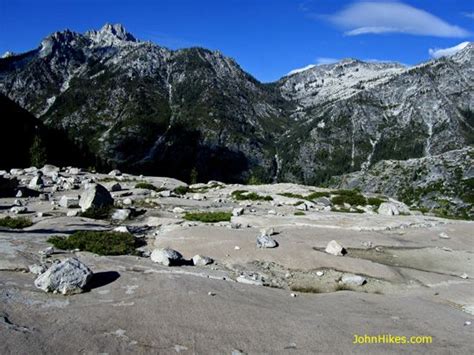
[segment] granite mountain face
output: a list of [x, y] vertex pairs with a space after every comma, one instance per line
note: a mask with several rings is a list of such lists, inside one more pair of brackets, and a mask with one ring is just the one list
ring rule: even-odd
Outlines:
[[413, 67], [407, 67], [394, 63], [370, 63], [349, 59], [334, 64], [317, 66], [288, 75], [274, 83], [263, 84], [242, 70], [236, 62], [218, 52], [199, 48], [170, 50], [149, 42], [138, 41], [120, 25], [106, 25], [100, 30], [80, 34], [67, 30], [49, 35], [35, 51], [0, 58], [0, 92], [33, 114], [47, 126], [65, 131], [78, 147], [94, 154], [100, 164], [140, 173], [173, 176], [188, 181], [193, 173], [201, 181], [216, 179], [228, 181], [247, 181], [252, 178], [263, 181], [289, 181], [310, 184], [327, 183], [333, 176], [368, 169], [381, 160], [418, 158], [439, 154], [472, 145], [474, 140], [474, 97], [473, 90], [474, 74], [473, 43], [453, 56], [430, 61]]

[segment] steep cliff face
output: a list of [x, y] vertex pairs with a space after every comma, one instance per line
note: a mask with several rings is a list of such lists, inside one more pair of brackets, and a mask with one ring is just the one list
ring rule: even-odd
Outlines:
[[172, 51], [147, 42], [139, 42], [119, 25], [106, 25], [99, 31], [92, 31], [83, 35], [69, 31], [54, 33], [43, 41], [38, 49], [24, 54], [3, 59], [0, 64], [0, 91], [33, 113], [49, 126], [66, 130], [79, 146], [94, 152], [105, 164], [135, 171], [174, 176], [187, 180], [192, 170], [197, 171], [201, 179], [245, 180], [254, 173], [263, 177], [273, 170], [273, 136], [283, 129], [285, 122], [281, 107], [285, 105], [275, 88], [261, 84], [245, 72], [232, 60], [219, 53], [199, 48]]
[[272, 84], [262, 84], [241, 69], [236, 62], [218, 52], [195, 48], [172, 51], [149, 42], [141, 42], [119, 25], [106, 25], [100, 30], [80, 34], [68, 30], [54, 33], [43, 40], [38, 48], [27, 53], [10, 55], [0, 60], [0, 92], [31, 112], [49, 127], [64, 130], [80, 149], [92, 152], [97, 158], [96, 165], [115, 166], [132, 172], [173, 176], [186, 180], [197, 173], [199, 180], [218, 179], [228, 181], [246, 181], [252, 177], [266, 181], [290, 181], [317, 184], [328, 182], [332, 176], [367, 169], [382, 160], [418, 158], [438, 154], [472, 145], [474, 138], [473, 44], [469, 44], [454, 56], [438, 59], [413, 67], [407, 67], [394, 63], [368, 63], [350, 59], [334, 64], [317, 66], [289, 75]]

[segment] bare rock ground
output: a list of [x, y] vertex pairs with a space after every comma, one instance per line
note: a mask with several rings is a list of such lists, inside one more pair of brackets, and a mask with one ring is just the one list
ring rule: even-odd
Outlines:
[[[22, 229], [0, 228], [0, 352], [5, 354], [88, 353], [230, 354], [236, 350], [250, 354], [375, 353], [473, 353], [474, 347], [472, 340], [474, 304], [473, 222], [442, 219], [413, 212], [409, 215], [385, 216], [372, 211], [361, 213], [334, 212], [314, 200], [305, 211], [296, 215], [299, 199], [279, 195], [289, 193], [303, 195], [322, 189], [292, 184], [259, 185], [255, 186], [226, 185], [215, 182], [195, 185], [184, 195], [173, 192], [182, 182], [168, 178], [140, 177], [122, 174], [112, 176], [62, 169], [56, 177], [43, 176], [44, 185], [39, 192], [49, 194], [48, 202], [42, 196], [0, 198], [0, 217], [13, 216], [9, 208], [20, 203], [28, 209], [24, 216], [33, 220], [33, 226]], [[185, 260], [181, 266], [163, 266], [144, 256], [100, 256], [89, 252], [55, 250], [53, 255], [46, 257], [37, 253], [52, 245], [45, 241], [52, 235], [68, 235], [79, 230], [111, 230], [124, 225], [134, 234], [146, 240], [143, 255], [147, 255], [156, 248], [171, 248], [180, 252]], [[33, 285], [37, 276], [28, 271], [30, 265], [74, 256], [95, 272], [84, 293], [68, 296], [44, 292]], [[111, 192], [117, 207], [141, 211], [125, 221], [99, 220], [82, 217], [58, 203], [63, 196], [78, 198], [90, 182], [100, 183], [109, 189], [118, 182], [122, 189]], [[432, 336], [432, 344], [353, 344], [354, 335], [377, 335]], [[238, 207], [244, 212], [227, 221], [208, 223], [189, 221], [184, 218], [187, 212], [230, 211]], [[237, 190], [244, 190], [273, 198], [261, 201], [237, 200], [231, 194]], [[325, 253], [326, 245], [334, 239], [348, 251], [343, 257]], [[256, 240], [263, 232], [279, 243], [275, 248], [257, 248]], [[191, 260], [197, 254], [215, 259], [213, 265], [193, 266]], [[21, 186], [28, 186], [36, 171], [17, 173]], [[366, 281], [361, 285], [344, 284], [350, 275], [359, 275]], [[157, 191], [134, 187], [141, 182], [155, 185]]]

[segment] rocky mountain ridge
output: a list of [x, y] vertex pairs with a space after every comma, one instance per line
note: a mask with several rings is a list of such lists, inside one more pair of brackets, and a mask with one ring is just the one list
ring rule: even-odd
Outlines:
[[472, 145], [474, 141], [473, 48], [472, 43], [453, 56], [434, 60], [409, 68], [395, 63], [370, 63], [349, 59], [333, 64], [316, 66], [284, 77], [275, 83], [263, 84], [248, 74], [233, 60], [216, 51], [194, 48], [173, 51], [150, 42], [139, 41], [120, 25], [107, 24], [100, 30], [80, 34], [67, 30], [49, 35], [36, 50], [0, 59], [0, 92], [32, 113], [48, 126], [64, 130], [79, 147], [96, 155], [97, 167], [118, 167], [132, 172], [171, 176], [190, 181], [215, 179], [227, 181], [288, 181], [315, 184], [327, 183], [331, 177], [360, 170], [365, 171], [378, 162], [389, 159], [402, 160], [440, 154]]

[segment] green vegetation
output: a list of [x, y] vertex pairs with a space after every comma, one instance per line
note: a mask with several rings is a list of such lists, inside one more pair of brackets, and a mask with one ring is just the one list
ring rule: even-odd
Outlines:
[[8, 217], [0, 218], [0, 227], [5, 227], [13, 229], [20, 229], [28, 227], [34, 224], [29, 219], [22, 217], [18, 217], [14, 218], [7, 216]]
[[150, 183], [144, 182], [140, 182], [135, 185], [135, 188], [145, 189], [152, 190], [158, 192], [166, 190], [165, 188], [159, 188], [154, 185]]
[[272, 201], [273, 199], [272, 197], [267, 195], [263, 196], [258, 194], [254, 192], [250, 192], [245, 190], [236, 190], [232, 192], [232, 197], [236, 200], [240, 201], [241, 200], [264, 201]]
[[302, 216], [306, 214], [302, 211], [297, 211], [293, 213], [295, 214], [293, 215], [298, 216]]
[[379, 207], [381, 203], [385, 202], [386, 201], [380, 198], [374, 197], [370, 197], [366, 199], [368, 204], [378, 208]]
[[295, 292], [306, 293], [323, 293], [324, 291], [315, 286], [304, 286], [292, 285], [291, 287], [290, 285], [290, 290]]
[[331, 198], [332, 202], [336, 205], [344, 205], [344, 203], [355, 206], [360, 205], [365, 206], [367, 203], [367, 199], [359, 192], [355, 190], [336, 190], [338, 191], [333, 191], [332, 194], [338, 195]]
[[360, 209], [356, 208], [352, 210], [349, 208], [338, 208], [332, 207], [331, 210], [333, 212], [353, 213], [364, 213], [364, 211]]
[[172, 191], [176, 194], [180, 195], [184, 195], [189, 191], [189, 187], [185, 186], [179, 186], [177, 187]]
[[94, 208], [90, 208], [85, 211], [80, 213], [81, 218], [82, 217], [101, 220], [108, 219], [111, 217], [113, 208], [111, 206], [107, 206], [107, 207]]
[[230, 221], [232, 216], [232, 213], [228, 212], [190, 212], [185, 214], [183, 218], [189, 221], [197, 221], [207, 223], [212, 223], [224, 221]]
[[47, 241], [52, 244], [56, 248], [64, 250], [71, 250], [78, 249], [82, 251], [88, 251], [100, 255], [124, 255], [128, 254], [137, 255], [136, 248], [141, 246], [138, 240], [131, 234], [127, 233], [104, 231], [78, 231], [67, 237], [59, 236], [51, 236]]
[[47, 163], [47, 152], [41, 138], [37, 135], [36, 135], [33, 140], [31, 147], [29, 151], [30, 156], [30, 160], [31, 166], [34, 166], [39, 168], [43, 166]]

